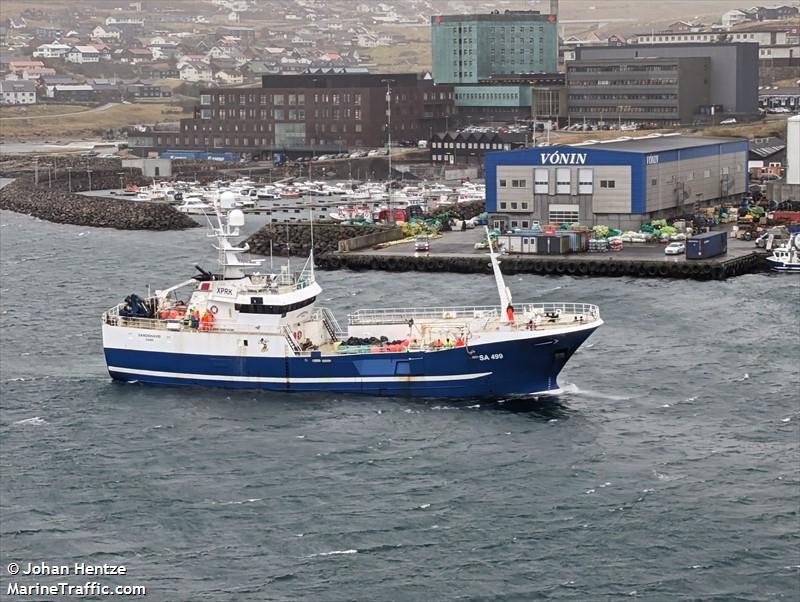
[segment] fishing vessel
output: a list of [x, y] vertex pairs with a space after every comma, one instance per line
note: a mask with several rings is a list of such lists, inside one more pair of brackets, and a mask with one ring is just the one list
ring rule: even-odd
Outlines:
[[800, 234], [792, 234], [787, 242], [773, 249], [773, 254], [766, 258], [771, 270], [782, 272], [800, 272]]
[[560, 391], [557, 378], [564, 365], [587, 338], [602, 324], [597, 305], [577, 303], [512, 303], [511, 291], [506, 287], [496, 251], [490, 245], [489, 256], [499, 300], [498, 305], [413, 308], [408, 307], [361, 309], [349, 314], [345, 330], [329, 309], [315, 305], [322, 291], [315, 275], [313, 249], [301, 270], [294, 272], [287, 263], [276, 273], [260, 272], [264, 259], [247, 260], [248, 246], [233, 243], [244, 223], [244, 213], [235, 207], [235, 195], [224, 192], [210, 214], [209, 225], [218, 255], [218, 272], [212, 273], [197, 266], [199, 275], [143, 298], [132, 294], [102, 315], [102, 336], [108, 372], [114, 380], [163, 385], [184, 385], [266, 389], [281, 391], [325, 391], [415, 397], [487, 397], [555, 394]]

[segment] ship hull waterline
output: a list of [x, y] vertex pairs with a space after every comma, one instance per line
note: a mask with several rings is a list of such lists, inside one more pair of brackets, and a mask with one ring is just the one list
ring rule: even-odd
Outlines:
[[348, 355], [324, 355], [320, 354], [279, 357], [255, 357], [212, 355], [104, 347], [109, 374], [114, 380], [166, 386], [195, 386], [294, 392], [332, 392], [404, 397], [442, 397], [465, 398], [525, 395], [554, 395], [560, 392], [557, 377], [571, 356], [602, 322], [569, 332], [487, 343], [468, 347], [460, 347], [433, 352], [407, 352]]

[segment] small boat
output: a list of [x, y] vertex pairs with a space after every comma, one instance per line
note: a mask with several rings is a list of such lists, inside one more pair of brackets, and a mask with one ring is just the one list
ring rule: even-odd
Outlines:
[[771, 270], [782, 272], [800, 272], [800, 234], [796, 233], [791, 235], [787, 242], [775, 248], [772, 255], [766, 258]]
[[196, 197], [189, 197], [184, 200], [182, 204], [177, 207], [177, 210], [183, 213], [193, 215], [203, 215], [212, 209], [212, 205]]
[[262, 201], [279, 199], [282, 197], [275, 186], [266, 186], [266, 185], [256, 190], [258, 191], [256, 193], [258, 200]]

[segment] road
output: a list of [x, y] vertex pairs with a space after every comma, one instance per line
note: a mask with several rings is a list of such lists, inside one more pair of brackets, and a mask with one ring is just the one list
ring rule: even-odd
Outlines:
[[0, 122], [20, 120], [36, 120], [57, 118], [81, 115], [82, 116], [91, 113], [106, 111], [120, 103], [107, 103], [103, 105], [83, 111], [79, 111], [67, 113], [42, 115], [36, 115], [13, 117], [6, 117], [0, 118]]
[[91, 150], [96, 146], [110, 146], [120, 143], [124, 141], [113, 141], [97, 139], [89, 140], [75, 140], [61, 143], [41, 142], [26, 142], [0, 143], [0, 154], [54, 153], [75, 152]]

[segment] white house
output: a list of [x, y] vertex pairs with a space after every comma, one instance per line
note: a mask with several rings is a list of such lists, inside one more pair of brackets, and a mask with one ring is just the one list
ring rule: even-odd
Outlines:
[[65, 56], [70, 51], [71, 46], [55, 41], [48, 44], [42, 44], [33, 51], [32, 56], [36, 58], [59, 58]]
[[100, 59], [100, 52], [93, 46], [74, 46], [66, 55], [66, 61], [79, 64], [90, 63], [97, 63]]
[[221, 46], [215, 45], [206, 53], [205, 57], [209, 60], [214, 59], [227, 58], [231, 58], [228, 48]]
[[392, 44], [392, 36], [385, 34], [358, 34], [356, 37], [356, 45], [363, 48], [373, 48], [381, 46], [388, 46]]
[[35, 82], [26, 80], [11, 81], [9, 80], [0, 81], [0, 105], [13, 105], [36, 104], [36, 87]]
[[217, 71], [214, 75], [214, 79], [218, 81], [220, 84], [229, 85], [233, 85], [242, 84], [244, 80], [243, 76], [239, 73], [235, 71], [228, 70], [224, 70]]
[[103, 40], [110, 39], [114, 39], [119, 40], [121, 36], [120, 30], [102, 26], [103, 25], [97, 25], [92, 31], [90, 36], [94, 39], [99, 39]]
[[180, 76], [179, 76], [181, 80], [192, 82], [209, 82], [213, 81], [213, 76], [211, 68], [208, 64], [193, 61], [185, 64], [179, 68]]
[[108, 16], [105, 21], [105, 25], [109, 26], [117, 24], [128, 25], [137, 25], [144, 26], [144, 18], [122, 17], [118, 18], [113, 16]]
[[737, 24], [748, 20], [747, 15], [742, 11], [738, 9], [732, 9], [722, 14], [721, 21], [722, 26], [727, 29]]

